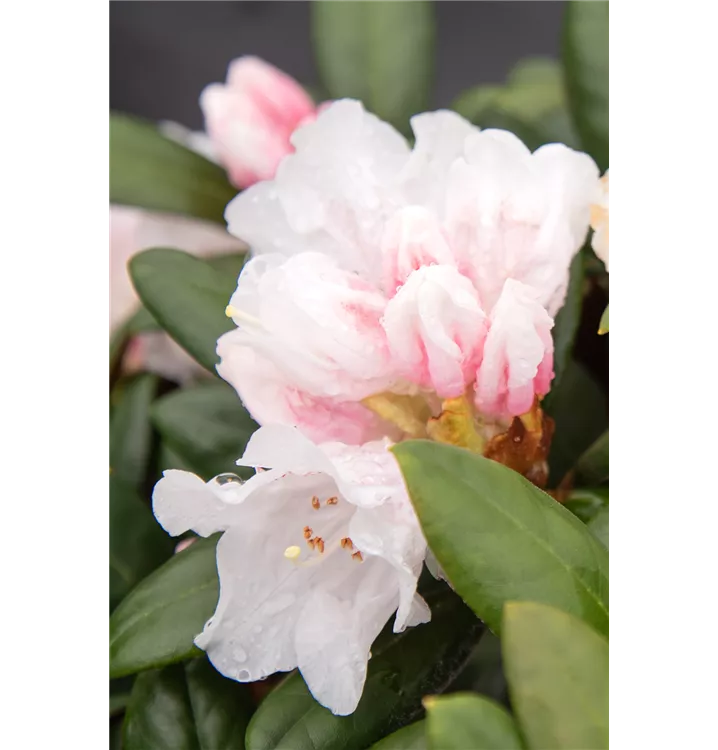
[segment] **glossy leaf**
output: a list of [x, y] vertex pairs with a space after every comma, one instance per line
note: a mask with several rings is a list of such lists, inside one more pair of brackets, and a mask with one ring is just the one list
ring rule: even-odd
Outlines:
[[496, 633], [500, 629], [502, 608], [506, 600], [527, 599], [554, 604], [578, 615], [603, 632], [608, 628], [608, 556], [606, 550], [576, 517], [517, 473], [498, 463], [458, 448], [424, 441], [408, 441], [393, 447], [428, 544], [456, 590], [482, 620]]
[[136, 206], [152, 210], [181, 214], [224, 224], [224, 211], [227, 204], [238, 192], [229, 182], [224, 170], [198, 154], [163, 136], [153, 124], [124, 114], [110, 113], [110, 202]]
[[368, 110], [407, 133], [411, 115], [425, 111], [428, 104], [434, 63], [434, 14], [431, 2], [361, 2], [349, 0], [341, 2], [318, 0], [311, 5], [313, 45], [318, 67], [323, 83], [332, 99], [354, 98], [362, 101]]
[[584, 147], [596, 161], [602, 173], [609, 167], [609, 3], [603, 0], [590, 2], [573, 0], [566, 5], [563, 34], [563, 58], [567, 88], [572, 115]]
[[599, 323], [598, 334], [603, 335], [609, 332], [609, 306], [607, 305], [602, 315]]
[[[220, 473], [229, 471], [241, 473], [235, 463], [242, 454], [249, 438], [257, 426], [242, 405], [235, 391], [223, 382], [214, 381], [178, 390], [158, 400], [152, 408], [152, 420], [166, 444], [191, 465], [193, 471], [207, 480]], [[247, 470], [251, 476], [253, 471]]]
[[512, 71], [505, 86], [487, 85], [479, 86], [462, 93], [452, 106], [454, 110], [481, 128], [499, 128], [511, 130], [533, 150], [544, 144], [558, 142], [575, 147], [579, 144], [568, 111], [561, 67], [554, 61], [542, 58], [529, 58], [519, 62]]
[[533, 602], [511, 602], [505, 607], [502, 644], [514, 711], [518, 718], [529, 749], [576, 750], [601, 750], [608, 747], [608, 641], [579, 619], [557, 609]]
[[377, 743], [371, 746], [371, 750], [427, 750], [428, 746], [425, 731], [426, 722], [421, 720], [400, 729], [384, 738]]
[[214, 269], [210, 263], [178, 250], [158, 248], [145, 251], [133, 257], [129, 264], [130, 273], [137, 293], [153, 317], [180, 345], [202, 365], [213, 373], [217, 362], [216, 345], [218, 337], [236, 326], [224, 313], [237, 282], [235, 275]]
[[580, 486], [597, 486], [609, 480], [609, 433], [607, 429], [582, 455], [577, 461], [574, 472], [574, 483]]
[[142, 501], [133, 487], [120, 479], [110, 476], [110, 610], [114, 609], [131, 589], [171, 555], [173, 547], [170, 540], [155, 520], [148, 506]]
[[149, 374], [142, 374], [126, 382], [112, 413], [110, 425], [110, 464], [112, 476], [137, 486], [146, 478], [152, 445], [152, 428], [149, 414], [150, 406], [156, 395], [159, 383], [157, 376]]
[[607, 398], [600, 387], [584, 367], [574, 360], [569, 360], [559, 383], [549, 393], [543, 401], [543, 407], [546, 413], [555, 420], [555, 428], [548, 460], [550, 470], [549, 487], [557, 486], [569, 470], [573, 468], [580, 457], [608, 427], [608, 409]]
[[206, 659], [196, 659], [185, 665], [177, 665], [143, 673], [136, 680], [124, 725], [124, 750], [237, 750], [244, 750], [244, 736], [251, 712], [251, 706], [246, 686], [220, 676]]
[[508, 707], [507, 684], [503, 670], [500, 641], [494, 634], [487, 630], [473, 650], [460, 674], [447, 688], [446, 693], [467, 692], [473, 692], [482, 694]]
[[316, 702], [307, 689], [299, 673], [292, 674], [266, 698], [251, 721], [247, 734], [247, 750], [363, 750], [382, 737], [411, 721], [420, 714], [422, 697], [446, 684], [464, 661], [479, 632], [480, 625], [469, 610], [453, 592], [443, 585], [439, 593], [426, 597], [432, 611], [432, 621], [397, 634], [391, 633], [391, 622], [374, 644], [362, 698], [354, 714], [344, 717], [336, 716]]
[[609, 498], [609, 492], [608, 487], [599, 488], [572, 490], [568, 498], [563, 504], [564, 506], [585, 523], [587, 523], [595, 517], [601, 509], [608, 506]]
[[110, 677], [118, 677], [184, 660], [201, 653], [193, 644], [194, 637], [199, 634], [216, 607], [219, 591], [215, 550], [218, 536], [199, 540], [174, 556], [138, 585], [122, 602], [110, 618]]
[[523, 746], [514, 720], [505, 708], [489, 698], [469, 693], [460, 693], [444, 697], [433, 697], [425, 699], [427, 714], [426, 724], [430, 750], [522, 750]]

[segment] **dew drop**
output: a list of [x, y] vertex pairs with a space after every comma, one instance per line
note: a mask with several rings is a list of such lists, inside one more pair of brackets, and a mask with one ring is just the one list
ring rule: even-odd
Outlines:
[[250, 673], [248, 670], [244, 669], [239, 671], [238, 676], [238, 680], [244, 682], [249, 681], [250, 679]]
[[230, 484], [243, 484], [244, 480], [237, 475], [232, 473], [222, 473], [214, 478], [214, 482], [219, 485], [222, 486]]

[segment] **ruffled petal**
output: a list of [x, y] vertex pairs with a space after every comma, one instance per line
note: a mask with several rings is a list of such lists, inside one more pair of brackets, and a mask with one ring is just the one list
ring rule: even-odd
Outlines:
[[394, 298], [389, 301], [382, 323], [386, 332], [392, 357], [401, 374], [408, 380], [425, 388], [432, 389], [443, 398], [460, 396], [472, 378], [481, 359], [487, 323], [478, 295], [470, 280], [450, 266], [427, 266], [413, 272]]

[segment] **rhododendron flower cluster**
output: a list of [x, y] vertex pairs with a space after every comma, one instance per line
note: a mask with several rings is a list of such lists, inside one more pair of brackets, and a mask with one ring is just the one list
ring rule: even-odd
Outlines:
[[299, 128], [291, 138], [297, 152], [282, 160], [274, 180], [259, 183], [238, 196], [225, 212], [230, 232], [248, 242], [255, 256], [244, 269], [227, 311], [239, 327], [219, 339], [220, 374], [235, 387], [248, 409], [261, 422], [293, 423], [314, 439], [332, 438], [354, 443], [391, 434], [385, 408], [372, 408], [377, 394], [419, 397], [433, 414], [442, 401], [468, 396], [479, 417], [503, 420], [526, 413], [549, 390], [553, 372], [552, 321], [565, 299], [570, 262], [585, 240], [599, 170], [590, 157], [559, 144], [544, 145], [533, 154], [509, 131], [479, 130], [453, 112], [441, 111], [412, 117], [416, 143], [412, 151], [399, 133], [349, 99], [328, 106], [313, 124]]

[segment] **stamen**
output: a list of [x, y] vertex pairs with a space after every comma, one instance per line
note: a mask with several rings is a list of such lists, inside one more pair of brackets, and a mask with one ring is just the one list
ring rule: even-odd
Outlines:
[[316, 544], [316, 540], [313, 538], [309, 538], [308, 540], [307, 538], [307, 543], [312, 550], [314, 549]]
[[315, 540], [316, 545], [321, 555], [324, 553], [325, 545], [323, 539], [320, 537], [316, 537]]
[[320, 502], [318, 497], [317, 496], [313, 496], [311, 501], [312, 505], [313, 508], [317, 510], [320, 508]]
[[311, 538], [313, 533], [311, 528], [309, 526], [305, 526], [303, 530], [304, 538], [308, 540], [309, 539]]
[[294, 560], [300, 556], [301, 552], [300, 547], [296, 546], [290, 546], [285, 549], [284, 554], [285, 558], [290, 560]]
[[337, 497], [331, 497], [326, 500], [326, 504], [329, 505], [335, 505], [339, 502]]
[[235, 315], [236, 312], [238, 312], [236, 308], [235, 308], [231, 305], [227, 305], [225, 309], [225, 313], [226, 317], [231, 318]]
[[340, 543], [342, 548], [344, 548], [353, 549], [353, 545], [352, 540], [348, 537], [344, 537], [346, 538], [342, 538]]
[[363, 557], [360, 551], [358, 551], [352, 554], [352, 558], [357, 560], [361, 563], [363, 561]]

